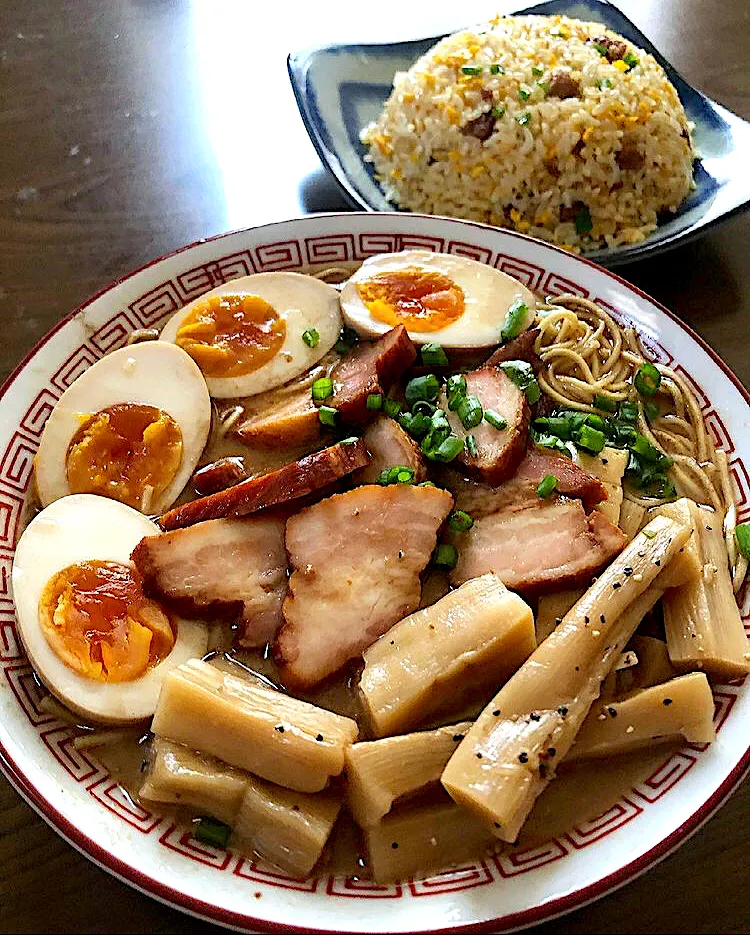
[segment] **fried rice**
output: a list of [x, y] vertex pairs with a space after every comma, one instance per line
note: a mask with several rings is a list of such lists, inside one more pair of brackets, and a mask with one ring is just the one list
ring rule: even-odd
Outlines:
[[574, 250], [639, 243], [655, 229], [660, 213], [677, 211], [693, 187], [694, 150], [688, 121], [676, 91], [655, 58], [599, 24], [557, 16], [510, 16], [497, 18], [477, 30], [465, 30], [441, 40], [406, 72], [395, 75], [393, 90], [380, 117], [360, 134], [387, 198], [402, 209], [477, 220], [527, 233]]

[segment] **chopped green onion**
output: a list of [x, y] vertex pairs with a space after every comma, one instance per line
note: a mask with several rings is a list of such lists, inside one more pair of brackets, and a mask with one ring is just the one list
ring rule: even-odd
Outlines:
[[436, 486], [434, 482], [427, 480], [429, 481], [424, 481], [419, 483], [417, 486], [420, 487], [430, 487], [435, 488]]
[[660, 417], [660, 410], [657, 404], [649, 400], [644, 403], [644, 411], [649, 422], [653, 422]]
[[359, 440], [359, 436], [349, 436], [339, 441], [338, 444], [343, 445], [352, 445], [356, 444]]
[[428, 414], [420, 412], [402, 412], [398, 417], [399, 424], [415, 438], [422, 438], [428, 431], [431, 425], [431, 420]]
[[735, 530], [735, 537], [739, 551], [746, 559], [750, 559], [750, 522], [745, 522], [736, 525]]
[[423, 364], [427, 367], [447, 367], [449, 363], [446, 353], [440, 344], [434, 343], [427, 343], [422, 346], [420, 351]]
[[454, 435], [449, 435], [436, 447], [426, 452], [428, 458], [444, 463], [448, 463], [454, 460], [464, 449], [464, 445], [463, 440]]
[[195, 825], [193, 833], [193, 837], [200, 842], [219, 848], [224, 848], [227, 846], [231, 832], [231, 828], [226, 824], [217, 820], [207, 816], [202, 816]]
[[503, 67], [498, 63], [494, 63], [489, 66], [489, 70], [491, 74], [495, 75], [499, 74], [504, 75], [505, 71]]
[[593, 413], [587, 415], [585, 420], [586, 424], [599, 431], [604, 433], [605, 425], [604, 420], [597, 414]]
[[593, 47], [603, 56], [608, 56], [608, 48], [600, 43], [594, 42]]
[[550, 496], [557, 487], [558, 481], [557, 477], [552, 474], [547, 474], [537, 486], [537, 494], [542, 498], [546, 498]]
[[547, 80], [538, 80], [536, 83], [540, 89], [541, 88], [545, 95], [549, 94], [550, 82]]
[[471, 76], [476, 76], [481, 74], [483, 69], [478, 66], [462, 66], [461, 70], [464, 75]]
[[544, 67], [536, 65], [531, 68], [532, 73], [535, 77], [539, 77], [544, 74]]
[[463, 398], [458, 405], [457, 412], [459, 418], [464, 428], [467, 429], [473, 428], [480, 424], [483, 418], [483, 409], [481, 403], [477, 397], [472, 395], [468, 395]]
[[467, 383], [464, 374], [457, 374], [449, 377], [446, 384], [446, 391], [448, 402], [448, 407], [450, 411], [455, 411], [458, 407], [461, 401], [467, 395]]
[[392, 399], [386, 398], [383, 402], [383, 410], [386, 415], [392, 418], [398, 418], [402, 410], [401, 404], [397, 401]]
[[330, 426], [331, 427], [336, 425], [337, 411], [335, 408], [323, 405], [318, 408], [318, 415], [320, 423], [326, 426]]
[[406, 466], [398, 465], [381, 471], [377, 479], [377, 483], [383, 486], [395, 484], [412, 484], [414, 480], [414, 470]]
[[501, 340], [505, 342], [515, 338], [520, 334], [526, 321], [529, 309], [527, 304], [521, 299], [517, 299], [510, 307], [504, 320], [501, 330]]
[[496, 106], [491, 109], [491, 115], [497, 119], [501, 119], [505, 114], [506, 110], [504, 106]]
[[590, 212], [588, 207], [584, 205], [578, 212], [575, 218], [575, 226], [577, 234], [585, 234], [590, 232], [593, 227], [593, 223]]
[[353, 348], [359, 341], [359, 336], [355, 330], [347, 326], [344, 326], [338, 340], [335, 345], [336, 352], [340, 354], [345, 354]]
[[427, 374], [427, 375], [416, 377], [408, 382], [405, 389], [405, 397], [407, 401], [412, 404], [419, 401], [434, 401], [438, 396], [440, 389], [440, 382], [434, 374]]
[[503, 430], [507, 428], [508, 424], [506, 419], [501, 416], [494, 410], [490, 409], [486, 409], [484, 412], [484, 420], [498, 430]]
[[623, 58], [622, 60], [629, 66], [628, 71], [632, 70], [632, 69], [638, 65], [638, 59], [632, 52], [628, 52]]
[[657, 368], [651, 363], [643, 363], [635, 374], [633, 383], [638, 393], [644, 396], [651, 396], [656, 394], [660, 387], [661, 383], [661, 375]]
[[461, 510], [455, 510], [448, 516], [448, 524], [450, 528], [458, 532], [465, 532], [472, 528], [474, 521], [470, 514]]
[[534, 444], [540, 447], [554, 450], [559, 452], [567, 457], [572, 458], [575, 454], [575, 448], [571, 441], [565, 441], [551, 434], [544, 433], [540, 433], [532, 429], [531, 435]]
[[638, 408], [634, 403], [626, 401], [620, 404], [618, 415], [620, 419], [630, 424], [636, 424], [638, 417]]
[[448, 570], [455, 568], [458, 560], [458, 554], [456, 548], [450, 544], [439, 544], [433, 554], [432, 564], [436, 567]]
[[525, 85], [522, 85], [519, 90], [519, 97], [521, 101], [527, 101], [530, 97], [532, 93], [532, 89]]
[[630, 450], [647, 462], [650, 463], [658, 463], [660, 467], [666, 468], [671, 466], [672, 462], [642, 434], [638, 434], [630, 446]]
[[312, 398], [314, 402], [321, 402], [333, 395], [333, 381], [329, 378], [326, 377], [315, 380], [312, 386]]
[[429, 417], [433, 415], [437, 408], [434, 404], [424, 400], [419, 400], [412, 407], [412, 413], [415, 414], [425, 415]]
[[649, 539], [654, 539], [658, 533], [651, 528], [647, 527], [642, 530], [644, 536]]
[[466, 435], [465, 440], [465, 446], [468, 454], [472, 457], [476, 457], [478, 454], [478, 449], [474, 435], [470, 433]]
[[524, 391], [528, 401], [532, 404], [536, 403], [541, 396], [541, 392], [532, 368], [530, 364], [525, 361], [517, 360], [504, 362], [500, 365], [504, 372], [507, 374], [514, 384]]
[[594, 406], [598, 409], [605, 412], [614, 413], [617, 409], [617, 405], [616, 401], [606, 396], [598, 394], [594, 398]]
[[311, 328], [304, 331], [302, 335], [302, 339], [306, 346], [310, 348], [314, 348], [318, 345], [320, 337], [319, 333], [316, 328]]
[[366, 403], [366, 407], [368, 411], [380, 411], [383, 406], [383, 394], [369, 394]]
[[614, 86], [612, 82], [607, 76], [599, 81], [598, 86], [601, 89], [610, 89]]
[[579, 430], [575, 441], [578, 446], [592, 453], [597, 454], [604, 448], [606, 440], [605, 435], [601, 431], [584, 424]]
[[518, 124], [522, 126], [526, 126], [530, 121], [531, 116], [530, 112], [525, 112], [517, 116], [516, 120]]

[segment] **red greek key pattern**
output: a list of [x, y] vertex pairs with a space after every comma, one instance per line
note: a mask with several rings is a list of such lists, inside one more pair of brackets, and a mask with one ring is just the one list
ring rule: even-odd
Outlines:
[[560, 839], [552, 839], [544, 843], [524, 850], [514, 849], [496, 856], [493, 860], [501, 876], [507, 878], [524, 874], [555, 862], [565, 857], [570, 851]]
[[578, 824], [565, 835], [566, 840], [576, 849], [582, 849], [618, 830], [643, 812], [642, 807], [624, 797], [605, 812], [585, 822]]
[[208, 291], [231, 280], [253, 274], [255, 270], [254, 262], [249, 251], [242, 251], [193, 268], [177, 276], [175, 282], [184, 300], [190, 301]]
[[566, 293], [572, 293], [587, 298], [589, 297], [589, 291], [581, 285], [577, 284], [554, 272], [548, 272], [544, 278], [541, 287], [541, 291], [546, 295], [556, 296]]
[[413, 235], [402, 235], [396, 237], [397, 247], [397, 251], [408, 250], [428, 250], [434, 252], [445, 252], [445, 241], [443, 238]]
[[38, 726], [49, 723], [52, 719], [51, 715], [47, 714], [40, 709], [39, 705], [46, 693], [40, 686], [35, 677], [31, 665], [25, 661], [19, 664], [12, 664], [4, 667], [5, 678], [18, 703], [33, 726]]
[[679, 751], [658, 767], [651, 776], [634, 788], [633, 793], [648, 802], [653, 803], [659, 799], [684, 777], [697, 761], [695, 756], [686, 751]]
[[110, 780], [108, 775], [97, 780], [87, 787], [90, 794], [109, 811], [143, 834], [148, 834], [156, 828], [161, 822], [161, 817], [150, 812], [135, 802], [119, 784]]
[[33, 461], [38, 445], [37, 441], [32, 441], [16, 431], [13, 436], [0, 461], [0, 480], [4, 481], [7, 485], [22, 493], [27, 490], [33, 471]]
[[173, 824], [159, 837], [159, 842], [170, 850], [175, 852], [192, 861], [222, 871], [227, 869], [232, 862], [233, 856], [231, 852], [201, 842], [194, 838], [190, 830]]
[[409, 890], [412, 896], [419, 897], [455, 892], [476, 888], [492, 883], [495, 879], [487, 863], [483, 862], [477, 865], [462, 866], [439, 873], [429, 878], [409, 883]]
[[350, 261], [355, 258], [355, 247], [354, 236], [350, 234], [337, 234], [304, 239], [308, 263], [312, 265], [323, 264], [333, 264]]
[[147, 328], [156, 326], [168, 316], [182, 307], [183, 301], [177, 288], [172, 281], [168, 280], [151, 290], [129, 305], [129, 309], [133, 314], [141, 327]]
[[263, 272], [286, 269], [294, 269], [302, 266], [302, 255], [300, 242], [296, 240], [282, 241], [257, 247], [254, 251], [254, 260], [257, 271]]
[[47, 420], [57, 402], [59, 397], [45, 387], [38, 394], [20, 422], [20, 428], [28, 435], [39, 440]]
[[12, 610], [4, 610], [0, 612], [0, 662], [12, 662], [24, 659], [22, 648], [17, 633], [13, 614]]
[[326, 882], [326, 893], [331, 896], [335, 896], [359, 899], [389, 899], [400, 898], [404, 893], [402, 885], [398, 883], [387, 885], [379, 885], [372, 882], [354, 877], [343, 877], [329, 876]]
[[128, 336], [138, 325], [135, 319], [130, 317], [125, 311], [121, 311], [91, 335], [89, 340], [101, 356], [125, 345]]
[[709, 433], [713, 440], [716, 447], [730, 454], [734, 453], [735, 449], [727, 428], [720, 415], [715, 410], [711, 409], [704, 413], [704, 420]]
[[385, 234], [359, 234], [357, 237], [357, 246], [355, 258], [366, 258], [370, 256], [382, 253], [392, 253], [398, 251], [398, 242], [397, 235]]
[[284, 889], [311, 893], [316, 892], [321, 882], [320, 878], [314, 877], [303, 879], [297, 879], [260, 861], [255, 861], [245, 858], [240, 858], [233, 871], [234, 875], [246, 880]]
[[97, 351], [83, 343], [72, 353], [51, 377], [50, 381], [53, 387], [63, 392], [90, 366], [98, 359]]
[[490, 264], [492, 257], [492, 251], [486, 248], [482, 248], [459, 241], [450, 241], [446, 251], [447, 253], [468, 258], [484, 264]]
[[11, 547], [15, 545], [17, 531], [23, 506], [23, 499], [17, 495], [10, 492], [0, 490], [0, 546]]
[[102, 781], [108, 778], [100, 765], [94, 762], [82, 751], [77, 750], [74, 745], [74, 741], [79, 732], [74, 728], [68, 725], [64, 725], [48, 716], [48, 720], [53, 720], [53, 726], [39, 734], [43, 742], [55, 759], [76, 783], [82, 783], [96, 778]]
[[496, 268], [518, 280], [522, 283], [529, 289], [533, 291], [539, 290], [542, 281], [545, 274], [545, 270], [527, 261], [523, 261], [511, 256], [503, 254], [498, 254], [494, 264]]

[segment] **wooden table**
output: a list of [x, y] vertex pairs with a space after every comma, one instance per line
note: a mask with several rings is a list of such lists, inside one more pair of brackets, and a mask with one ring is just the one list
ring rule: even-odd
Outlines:
[[[370, 19], [375, 5], [339, 2], [320, 5], [277, 2], [260, 6], [249, 0], [110, 0], [3, 0], [0, 35], [0, 313], [5, 335], [0, 348], [0, 378], [66, 312], [117, 276], [163, 252], [216, 232], [317, 211], [346, 208], [321, 168], [299, 120], [285, 73], [286, 52], [326, 41], [394, 39], [429, 34], [461, 25], [461, 5], [380, 0], [381, 17]], [[140, 895], [93, 866], [53, 833], [0, 778], [0, 929], [5, 932], [206, 932], [210, 927]], [[750, 787], [746, 786], [687, 845], [648, 874], [600, 902], [536, 930], [541, 933], [749, 932], [746, 857], [750, 840]], [[750, 216], [744, 216], [669, 254], [625, 269], [625, 275], [683, 317], [712, 344], [748, 386], [750, 374], [747, 333], [750, 314]], [[689, 80], [738, 113], [750, 118], [750, 15], [746, 0], [641, 0], [619, 4]], [[471, 8], [477, 19], [513, 4], [477, 2]]]

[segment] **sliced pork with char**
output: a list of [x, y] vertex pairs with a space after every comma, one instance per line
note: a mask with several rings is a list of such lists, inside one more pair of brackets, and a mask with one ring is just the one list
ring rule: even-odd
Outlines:
[[437, 532], [454, 503], [449, 492], [437, 488], [400, 485], [386, 487], [366, 485], [322, 501], [288, 519], [286, 542], [292, 573], [283, 607], [284, 622], [276, 638], [275, 652], [285, 684], [297, 688], [310, 687], [328, 676], [360, 653], [391, 626], [419, 607], [421, 594], [420, 575], [428, 563], [436, 544]]
[[[452, 432], [464, 440], [468, 434], [473, 435], [477, 449], [477, 455], [471, 455], [464, 449], [458, 460], [468, 472], [479, 477], [490, 484], [497, 485], [513, 475], [522, 459], [526, 450], [530, 415], [530, 408], [524, 392], [518, 388], [502, 369], [492, 366], [484, 366], [466, 374], [467, 394], [477, 397], [485, 410], [491, 409], [507, 422], [507, 428], [499, 429], [483, 420], [479, 425], [469, 429], [464, 428], [457, 412], [447, 412]], [[447, 399], [444, 390], [441, 395], [441, 408], [448, 410]]]
[[607, 490], [599, 479], [589, 474], [569, 459], [546, 454], [540, 449], [532, 447], [526, 453], [514, 476], [497, 487], [464, 477], [456, 471], [445, 469], [441, 475], [441, 483], [454, 494], [456, 508], [468, 512], [475, 518], [500, 511], [514, 511], [536, 506], [541, 502], [536, 488], [544, 477], [551, 474], [557, 478], [556, 493], [581, 500], [587, 512], [607, 497]]
[[303, 497], [327, 486], [340, 478], [369, 463], [369, 456], [362, 439], [350, 444], [335, 444], [276, 470], [241, 482], [229, 488], [184, 504], [169, 511], [160, 518], [159, 525], [166, 530], [185, 527], [207, 520], [228, 517], [238, 517]]
[[540, 333], [539, 328], [533, 328], [521, 333], [518, 337], [499, 347], [485, 362], [485, 366], [498, 366], [502, 363], [514, 360], [522, 360], [530, 364], [536, 375], [542, 367], [542, 361], [533, 348]]
[[193, 487], [199, 495], [207, 495], [227, 488], [247, 478], [247, 473], [239, 457], [225, 457], [201, 467], [193, 474]]
[[234, 435], [247, 445], [269, 448], [292, 447], [315, 444], [321, 438], [321, 425], [317, 410], [312, 401], [310, 386], [302, 386], [293, 394], [287, 395], [279, 405], [272, 405], [253, 414], [239, 425]]
[[365, 431], [362, 437], [371, 458], [370, 463], [365, 467], [354, 472], [352, 479], [355, 484], [375, 484], [382, 471], [397, 466], [407, 467], [414, 472], [414, 481], [418, 483], [426, 479], [426, 469], [420, 448], [400, 425], [393, 419], [386, 416], [378, 416]]
[[552, 502], [541, 501], [535, 506], [520, 510], [505, 510], [478, 518], [470, 530], [457, 539], [458, 562], [451, 575], [451, 583], [457, 585], [477, 576], [492, 572], [499, 576], [508, 588], [526, 593], [542, 593], [586, 584], [622, 550], [627, 540], [621, 531], [597, 511], [587, 516], [580, 501], [560, 499]]
[[163, 601], [183, 616], [210, 619], [241, 620], [243, 627], [241, 642], [248, 646], [262, 646], [273, 637], [281, 621], [281, 607], [287, 584], [287, 564], [284, 543], [284, 518], [265, 516], [242, 519], [216, 519], [191, 527], [144, 538], [133, 552], [132, 558], [143, 579], [146, 593]]
[[357, 424], [368, 421], [372, 414], [367, 409], [367, 396], [373, 394], [383, 394], [416, 360], [416, 351], [404, 326], [400, 325], [387, 332], [375, 341], [361, 343], [336, 365], [331, 374], [335, 388], [334, 396], [328, 404], [337, 409], [340, 422]]

